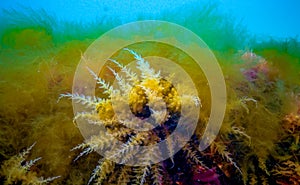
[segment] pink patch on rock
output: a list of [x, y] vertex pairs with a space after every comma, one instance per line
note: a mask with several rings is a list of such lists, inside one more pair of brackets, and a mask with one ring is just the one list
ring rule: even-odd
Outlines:
[[214, 168], [208, 169], [208, 170], [201, 167], [199, 167], [196, 172], [195, 172], [193, 176], [193, 180], [195, 185], [197, 184], [204, 183], [217, 185], [221, 185], [220, 181], [219, 180], [219, 176], [216, 172], [216, 168]]

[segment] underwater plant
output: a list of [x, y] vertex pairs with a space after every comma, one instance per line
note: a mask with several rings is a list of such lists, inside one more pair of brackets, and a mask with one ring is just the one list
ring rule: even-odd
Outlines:
[[[198, 97], [189, 95], [183, 97], [184, 102], [178, 101], [181, 97], [169, 78], [163, 78], [154, 70], [154, 80], [138, 80], [127, 94], [131, 96], [130, 110], [138, 119], [145, 120], [153, 115], [160, 117], [171, 115], [171, 121], [148, 127], [153, 128], [153, 132], [133, 131], [137, 123], [115, 121], [107, 124], [114, 115], [111, 109], [117, 110], [108, 93], [103, 93], [105, 89], [95, 89], [100, 92], [95, 98], [86, 96], [81, 91], [63, 95], [88, 106], [91, 111], [76, 115], [74, 120], [76, 124], [83, 119], [95, 124], [106, 124], [106, 129], [127, 146], [126, 151], [137, 145], [148, 146], [166, 139], [178, 125], [174, 119], [190, 115], [181, 113], [182, 103], [193, 106], [202, 106], [197, 128], [191, 138], [179, 152], [173, 152], [173, 157], [154, 164], [142, 166], [131, 166], [117, 163], [93, 152], [102, 143], [104, 148], [114, 147], [98, 133], [70, 151], [71, 148], [84, 140], [79, 131], [72, 123], [72, 110], [70, 101], [55, 102], [59, 94], [71, 91], [74, 72], [81, 55], [92, 42], [105, 32], [125, 22], [115, 19], [108, 20], [107, 17], [100, 17], [92, 23], [75, 23], [59, 20], [45, 11], [28, 8], [15, 10], [4, 10], [0, 16], [1, 21], [0, 34], [1, 38], [0, 51], [0, 160], [1, 170], [0, 183], [21, 183], [18, 179], [7, 178], [8, 170], [12, 169], [19, 174], [25, 174], [23, 183], [49, 176], [62, 175], [50, 184], [84, 184], [88, 183], [117, 184], [143, 183], [150, 184], [299, 184], [299, 115], [292, 107], [299, 106], [299, 101], [292, 97], [300, 94], [299, 73], [300, 44], [298, 39], [274, 40], [266, 41], [267, 37], [256, 42], [240, 24], [235, 24], [231, 19], [219, 13], [216, 4], [204, 7], [193, 4], [179, 14], [175, 12], [165, 12], [152, 18], [156, 20], [164, 20], [176, 23], [188, 28], [205, 40], [217, 57], [225, 76], [228, 94], [226, 115], [220, 133], [210, 147], [203, 151], [198, 150], [199, 142], [209, 115], [210, 101], [209, 92], [205, 91], [207, 81], [199, 79], [200, 69], [192, 67], [191, 62], [174, 50], [169, 51], [160, 45], [151, 48], [145, 43], [141, 44], [146, 56], [152, 55], [166, 57], [188, 67], [198, 90]], [[134, 84], [126, 76], [125, 58], [111, 57], [118, 61], [107, 61], [111, 65], [101, 74], [96, 74], [91, 70], [91, 76], [106, 80], [106, 76], [117, 78], [121, 71], [125, 86], [129, 83]], [[29, 157], [36, 158], [40, 155], [42, 159], [26, 170], [21, 170], [24, 164], [17, 153], [34, 141], [38, 141]], [[151, 105], [167, 102], [167, 114], [161, 114], [152, 110]], [[144, 155], [123, 153], [127, 161]], [[111, 84], [112, 90], [122, 89], [117, 80], [115, 84]], [[141, 70], [131, 71], [133, 79], [141, 74]], [[131, 18], [135, 21], [150, 18], [142, 15], [138, 18]], [[165, 151], [172, 154], [172, 145], [167, 145]], [[254, 49], [239, 53], [238, 51], [249, 47]], [[160, 90], [169, 86], [171, 92]], [[111, 81], [107, 80], [101, 85], [108, 85]], [[143, 54], [136, 46], [135, 51]], [[183, 142], [179, 137], [178, 142]]]
[[12, 184], [36, 185], [48, 184], [49, 183], [60, 177], [60, 176], [51, 177], [47, 178], [37, 176], [37, 172], [34, 170], [34, 166], [40, 159], [41, 161], [41, 157], [28, 161], [26, 161], [26, 159], [29, 154], [31, 150], [35, 145], [35, 143], [29, 147], [25, 150], [19, 154], [10, 158], [9, 160], [5, 161], [1, 168], [0, 174], [4, 176], [5, 178], [3, 183], [7, 185]]
[[272, 172], [277, 178], [276, 183], [281, 184], [291, 184], [295, 185], [300, 183], [300, 166], [299, 162], [300, 156], [300, 144], [299, 140], [300, 136], [300, 116], [299, 112], [295, 113], [291, 113], [285, 116], [282, 122], [282, 127], [285, 132], [282, 137], [278, 145], [279, 158], [278, 162]]
[[[174, 146], [186, 141], [182, 141], [182, 135], [177, 136], [175, 141], [171, 142], [167, 139], [178, 126], [179, 119], [183, 119], [184, 126], [180, 129], [189, 130], [190, 123], [194, 117], [196, 111], [189, 111], [181, 112], [181, 108], [184, 104], [189, 107], [196, 107], [191, 110], [201, 106], [199, 97], [191, 93], [190, 89], [186, 88], [184, 84], [180, 84], [185, 93], [180, 95], [177, 88], [170, 82], [171, 76], [166, 78], [162, 78], [159, 71], [155, 71], [148, 62], [134, 51], [126, 48], [125, 50], [131, 53], [136, 61], [136, 66], [140, 73], [134, 71], [115, 60], [109, 60], [122, 72], [118, 73], [112, 67], [108, 67], [115, 77], [117, 86], [111, 85], [101, 78], [94, 72], [88, 68], [89, 71], [107, 98], [91, 97], [75, 92], [73, 93], [61, 94], [60, 98], [70, 98], [75, 102], [89, 107], [91, 111], [75, 113], [74, 121], [77, 122], [80, 118], [85, 120], [92, 125], [104, 126], [107, 133], [99, 131], [71, 150], [81, 149], [83, 151], [75, 158], [75, 162], [81, 157], [95, 151], [104, 150], [109, 150], [113, 151], [108, 156], [99, 160], [99, 163], [94, 170], [88, 183], [92, 183], [101, 184], [105, 182], [112, 184], [162, 184], [166, 183], [171, 184], [194, 184], [209, 183], [220, 184], [219, 176], [215, 165], [210, 164], [208, 168], [202, 161], [202, 155], [197, 148], [197, 144], [200, 140], [201, 131], [198, 128], [198, 133], [193, 134], [191, 141], [186, 143], [178, 153], [174, 152]], [[148, 146], [164, 140], [167, 141], [164, 148], [160, 148], [160, 152], [156, 153], [149, 153], [142, 151], [135, 151], [134, 149], [137, 145]], [[215, 145], [217, 151], [227, 163], [232, 165], [239, 169], [222, 143], [222, 141]], [[127, 161], [134, 161], [137, 157], [142, 157], [144, 162], [142, 166], [126, 165]], [[158, 162], [153, 161], [153, 158], [158, 158], [166, 152], [171, 156], [168, 159]], [[116, 162], [109, 157], [119, 155], [120, 160]], [[150, 131], [136, 130], [141, 127], [146, 128], [154, 128]], [[130, 113], [126, 112], [126, 106], [124, 103], [128, 102], [130, 109]], [[148, 122], [141, 122], [149, 117], [153, 115], [152, 121]], [[166, 113], [164, 113], [163, 105], [161, 99], [166, 105]], [[118, 140], [124, 143], [120, 148], [117, 144]], [[120, 103], [113, 103], [114, 99], [118, 99]], [[113, 141], [108, 135], [118, 139]], [[124, 72], [124, 77], [119, 74]], [[185, 175], [189, 174], [190, 178]]]
[[[243, 184], [295, 184], [297, 177], [297, 164], [299, 160], [299, 142], [297, 142], [297, 126], [298, 114], [292, 113], [294, 108], [298, 104], [294, 97], [298, 92], [299, 84], [288, 82], [280, 75], [281, 71], [277, 67], [272, 59], [269, 60], [250, 51], [242, 52], [237, 56], [241, 59], [241, 64], [236, 64], [236, 70], [239, 70], [240, 75], [239, 80], [235, 80], [231, 79], [227, 81], [227, 85], [232, 93], [229, 93], [229, 100], [227, 106], [227, 113], [223, 123], [223, 128], [220, 133], [227, 145], [229, 150], [234, 158], [241, 168], [243, 180]], [[226, 132], [229, 126], [239, 129], [235, 131], [243, 131], [239, 137], [232, 135], [232, 131]], [[288, 173], [296, 175], [294, 177], [287, 177]]]

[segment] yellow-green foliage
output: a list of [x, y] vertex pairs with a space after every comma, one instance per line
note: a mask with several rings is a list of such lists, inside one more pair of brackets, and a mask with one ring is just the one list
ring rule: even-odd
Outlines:
[[37, 158], [29, 161], [25, 161], [28, 156], [30, 151], [33, 147], [36, 144], [33, 144], [33, 145], [21, 153], [10, 158], [9, 160], [5, 161], [1, 168], [0, 172], [1, 176], [4, 176], [4, 184], [14, 184], [35, 185], [39, 185], [48, 183], [60, 177], [58, 176], [45, 179], [43, 177], [39, 177], [38, 178], [36, 168], [34, 171], [33, 166], [34, 164], [42, 158]]
[[[274, 177], [269, 176], [274, 168], [270, 161], [279, 159], [282, 151], [278, 151], [278, 145], [285, 136], [287, 128], [282, 129], [282, 121], [285, 115], [294, 109], [295, 105], [294, 97], [294, 93], [298, 93], [297, 90], [298, 82], [294, 80], [290, 80], [286, 81], [285, 75], [280, 75], [285, 73], [285, 69], [281, 70], [278, 66], [279, 63], [266, 59], [248, 51], [235, 56], [235, 62], [228, 62], [236, 68], [230, 68], [227, 70], [228, 76], [227, 80], [228, 96], [227, 109], [225, 119], [220, 132], [220, 138], [231, 145], [228, 150], [241, 168], [244, 183], [255, 184], [257, 183], [262, 184], [275, 182]], [[257, 72], [252, 81], [247, 80], [247, 73], [243, 73], [248, 70], [252, 70], [255, 74]], [[292, 92], [289, 96], [287, 92]]]
[[81, 42], [73, 41], [53, 48], [52, 37], [42, 28], [9, 29], [2, 37], [2, 48], [0, 56], [0, 104], [0, 131], [0, 150], [1, 159], [5, 160], [9, 158], [26, 146], [37, 140], [37, 145], [31, 154], [34, 157], [42, 156], [44, 160], [39, 161], [39, 175], [43, 176], [60, 175], [64, 178], [77, 179], [76, 170], [73, 175], [70, 171], [71, 162], [74, 154], [70, 153], [70, 149], [77, 143], [81, 141], [82, 137], [72, 122], [72, 114], [71, 104], [66, 102], [57, 103], [59, 94], [71, 90], [73, 78], [73, 74], [77, 63], [80, 59], [81, 54], [90, 42]]
[[[270, 63], [275, 67], [277, 75], [282, 79], [284, 79], [284, 81], [288, 87], [293, 87], [295, 84], [299, 86], [300, 84], [299, 80], [300, 76], [299, 70], [300, 64], [300, 46], [299, 41], [295, 38], [287, 38], [289, 39], [279, 40], [275, 40], [273, 39], [267, 40], [259, 44], [256, 44], [255, 48], [255, 52], [260, 55], [261, 55], [267, 59], [269, 63]], [[298, 91], [299, 93], [299, 88]]]
[[300, 167], [299, 163], [300, 145], [299, 139], [300, 137], [300, 115], [298, 110], [298, 113], [291, 113], [285, 116], [282, 122], [282, 129], [284, 129], [284, 132], [279, 143], [283, 147], [278, 147], [278, 157], [277, 155], [278, 162], [275, 167], [272, 171], [272, 173], [276, 178], [276, 182], [279, 184], [300, 184]]
[[152, 78], [154, 79], [145, 79], [143, 82], [135, 84], [135, 86], [134, 86], [129, 94], [129, 104], [131, 107], [133, 113], [136, 114], [141, 113], [143, 108], [148, 102], [147, 94], [143, 88], [147, 89], [147, 90], [156, 92], [156, 96], [159, 97], [164, 98], [164, 100], [167, 105], [168, 110], [173, 112], [177, 112], [180, 111], [180, 99], [177, 92], [170, 82], [167, 81], [163, 79], [156, 79]]
[[[164, 125], [167, 120], [170, 120], [176, 124], [176, 118], [172, 118], [173, 114], [180, 113], [181, 103], [193, 107], [200, 107], [200, 99], [194, 94], [189, 94], [179, 95], [175, 87], [167, 80], [170, 76], [165, 79], [160, 76], [160, 73], [154, 70], [147, 61], [134, 51], [129, 49], [125, 49], [133, 55], [141, 75], [136, 78], [131, 71], [122, 64], [114, 60], [110, 60], [115, 64], [125, 73], [124, 77], [119, 75], [115, 70], [109, 67], [115, 76], [120, 89], [115, 89], [96, 74], [90, 70], [91, 75], [93, 75], [100, 87], [107, 94], [108, 98], [92, 98], [77, 94], [62, 94], [61, 97], [68, 97], [76, 101], [92, 108], [91, 112], [76, 113], [75, 121], [82, 118], [87, 120], [90, 124], [97, 125], [104, 125], [107, 131], [125, 144], [120, 148], [116, 145], [116, 140], [112, 140], [106, 137], [105, 133], [101, 130], [96, 134], [92, 136], [83, 143], [73, 149], [84, 149], [75, 160], [82, 156], [98, 150], [108, 149], [115, 152], [110, 155], [122, 155], [121, 163], [125, 163], [137, 157], [142, 157], [145, 161], [146, 166], [136, 167], [132, 167], [133, 173], [129, 173], [127, 178], [133, 179], [131, 183], [138, 184], [143, 184], [149, 180], [150, 170], [157, 166], [151, 164], [151, 158], [149, 155], [153, 155], [152, 157], [158, 157], [163, 153], [141, 154], [132, 152], [131, 148], [137, 145], [148, 145], [161, 140], [160, 135], [154, 132], [141, 131], [139, 132], [130, 128], [134, 125], [136, 126], [140, 123], [129, 117], [133, 113], [138, 117], [142, 117], [148, 115], [145, 109], [150, 101], [155, 104], [162, 98], [166, 105], [167, 113], [160, 125], [163, 130], [160, 134], [164, 134], [168, 137], [170, 130], [167, 128], [171, 125]], [[117, 164], [109, 159], [102, 159], [94, 170], [89, 182], [93, 182], [100, 184], [107, 181], [112, 183], [116, 183], [121, 180], [110, 174], [121, 173], [126, 173], [122, 171], [128, 168], [123, 165], [115, 170], [114, 168]], [[122, 101], [129, 102], [131, 112], [123, 111], [122, 104], [118, 105], [117, 116], [113, 109], [112, 96]], [[199, 164], [201, 163], [194, 152], [190, 151], [192, 149], [187, 147], [187, 157]], [[191, 112], [181, 113], [187, 127], [190, 122], [189, 119]], [[158, 110], [154, 110], [153, 115], [155, 120], [160, 120], [163, 113]], [[174, 143], [168, 143], [167, 149], [172, 157], [174, 153], [173, 148]], [[188, 93], [193, 93], [185, 84], [181, 84], [181, 88]], [[156, 178], [162, 175], [156, 170], [157, 174], [155, 174]], [[177, 143], [182, 142], [179, 135]], [[160, 181], [162, 179], [157, 179], [153, 182]], [[125, 77], [129, 78], [128, 82]]]
[[[53, 183], [64, 184], [86, 184], [99, 158], [98, 154], [93, 153], [81, 160], [72, 163], [77, 153], [69, 150], [84, 139], [72, 121], [73, 117], [71, 102], [63, 100], [57, 103], [59, 94], [70, 92], [76, 66], [82, 54], [92, 41], [109, 29], [121, 23], [117, 20], [102, 20], [89, 24], [59, 22], [42, 10], [25, 9], [22, 13], [14, 10], [6, 11], [1, 14], [0, 75], [0, 149], [1, 180], [6, 179], [8, 184], [12, 182], [14, 178], [21, 179], [25, 182], [36, 181], [38, 176], [62, 176]], [[213, 50], [219, 61], [225, 76], [228, 98], [226, 114], [220, 133], [211, 147], [201, 153], [205, 159], [200, 161], [196, 142], [187, 144], [183, 150], [189, 166], [204, 165], [205, 161], [211, 167], [215, 165], [230, 179], [237, 179], [231, 184], [242, 183], [241, 175], [245, 183], [254, 184], [272, 183], [291, 184], [299, 184], [299, 121], [297, 113], [300, 89], [299, 72], [300, 66], [299, 62], [300, 52], [298, 39], [290, 39], [283, 41], [272, 40], [259, 43], [249, 42], [249, 47], [253, 48], [252, 54], [263, 57], [267, 62], [267, 67], [270, 71], [267, 75], [261, 72], [255, 83], [247, 81], [242, 71], [256, 66], [258, 62], [245, 61], [242, 56], [246, 52], [239, 52], [238, 49], [245, 49], [245, 44], [252, 39], [239, 25], [234, 25], [228, 17], [218, 14], [216, 5], [203, 7], [195, 6], [181, 14], [169, 12], [155, 18], [170, 21], [187, 27], [200, 36]], [[161, 56], [174, 61], [190, 74], [197, 88], [202, 108], [195, 136], [200, 139], [210, 114], [211, 99], [209, 87], [202, 71], [187, 54], [171, 46], [159, 43], [145, 42], [127, 46], [145, 56]], [[99, 160], [96, 182], [106, 178], [108, 184], [126, 184], [133, 181], [142, 182], [144, 171], [148, 175], [145, 183], [163, 184], [171, 181], [170, 174], [165, 173], [164, 166], [160, 163], [142, 169], [126, 166], [116, 165], [104, 160]], [[140, 89], [138, 85], [157, 90], [161, 97], [170, 93], [170, 98], [165, 98], [171, 111], [177, 112], [180, 105], [176, 99], [176, 92], [162, 92], [162, 87], [169, 86], [169, 81], [154, 79], [137, 82], [130, 93], [132, 111], [140, 114], [142, 105], [146, 104], [145, 91]], [[24, 158], [14, 155], [37, 140], [35, 148], [31, 152], [30, 158], [43, 157], [29, 172], [23, 169], [20, 161]], [[96, 105], [96, 119], [109, 120], [113, 115], [111, 101], [104, 101]], [[131, 130], [118, 125], [109, 132], [124, 141]], [[111, 58], [125, 65], [133, 58], [125, 52], [117, 52]], [[114, 79], [113, 72], [106, 68], [98, 75], [110, 82]], [[130, 141], [137, 144], [149, 136], [141, 134]], [[106, 97], [101, 90], [96, 92], [101, 98]], [[150, 138], [149, 142], [157, 142], [158, 138]], [[107, 141], [92, 140], [97, 144]], [[112, 69], [118, 69], [117, 65], [111, 65]], [[81, 145], [77, 148], [85, 148], [89, 145]], [[6, 176], [11, 171], [14, 176]], [[172, 161], [175, 165], [181, 161]]]
[[26, 49], [24, 48], [40, 49], [46, 47], [51, 47], [53, 43], [52, 42], [52, 35], [46, 32], [48, 31], [43, 28], [22, 28], [24, 29], [20, 29], [6, 30], [2, 37], [2, 43], [4, 47], [8, 47], [14, 49]]

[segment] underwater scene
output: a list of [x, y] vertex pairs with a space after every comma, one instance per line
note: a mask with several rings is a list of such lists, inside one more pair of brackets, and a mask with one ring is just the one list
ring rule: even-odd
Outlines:
[[298, 8], [300, 4], [297, 0], [283, 1], [259, 1], [209, 0], [123, 1], [114, 0], [92, 1], [14, 1], [0, 2], [0, 173], [0, 184], [9, 185], [63, 184], [78, 185], [86, 184], [135, 185], [253, 185], [259, 184], [300, 185], [300, 42], [299, 37], [300, 29]]

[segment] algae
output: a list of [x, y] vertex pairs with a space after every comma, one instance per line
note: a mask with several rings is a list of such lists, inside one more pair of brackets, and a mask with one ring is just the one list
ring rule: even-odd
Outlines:
[[[267, 39], [259, 42], [240, 24], [233, 24], [230, 17], [218, 13], [216, 4], [211, 4], [203, 7], [191, 7], [187, 15], [175, 15], [171, 12], [159, 15], [155, 19], [165, 20], [177, 23], [190, 29], [200, 36], [211, 48], [217, 57], [225, 76], [228, 94], [227, 110], [223, 125], [215, 142], [206, 151], [198, 152], [197, 145], [210, 113], [210, 94], [205, 77], [199, 68], [195, 68], [186, 55], [177, 55], [178, 51], [170, 46], [148, 43], [140, 43], [129, 47], [138, 53], [145, 55], [152, 54], [167, 57], [181, 64], [183, 68], [190, 71], [197, 87], [203, 107], [196, 132], [189, 143], [171, 159], [154, 165], [149, 170], [153, 178], [147, 177], [145, 184], [155, 183], [200, 184], [214, 183], [229, 184], [299, 184], [299, 145], [300, 75], [300, 47], [298, 38], [291, 38], [284, 40]], [[84, 140], [73, 121], [72, 105], [70, 101], [63, 99], [56, 103], [60, 95], [71, 91], [73, 78], [76, 66], [87, 47], [97, 38], [107, 30], [121, 24], [119, 20], [100, 19], [86, 25], [58, 20], [43, 10], [24, 8], [23, 12], [14, 10], [4, 10], [1, 16], [0, 79], [0, 163], [2, 168], [0, 182], [13, 184], [9, 177], [11, 160], [17, 165], [23, 165], [13, 157], [36, 141], [30, 155], [31, 159], [42, 157], [35, 165], [30, 167], [30, 174], [25, 179], [40, 177], [62, 176], [51, 183], [56, 184], [87, 184], [97, 164], [107, 169], [95, 176], [98, 181], [103, 181], [107, 184], [123, 184], [130, 181], [142, 182], [141, 173], [145, 169], [135, 169], [129, 166], [114, 165], [107, 160], [99, 160], [100, 156], [96, 153], [92, 153], [73, 162], [82, 151], [69, 151]], [[123, 53], [111, 57], [118, 58], [125, 64], [128, 59]], [[141, 113], [141, 108], [137, 106], [136, 113]], [[110, 71], [108, 78], [114, 77]], [[140, 16], [139, 20], [148, 18]]]

